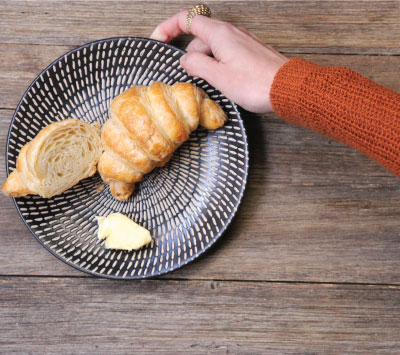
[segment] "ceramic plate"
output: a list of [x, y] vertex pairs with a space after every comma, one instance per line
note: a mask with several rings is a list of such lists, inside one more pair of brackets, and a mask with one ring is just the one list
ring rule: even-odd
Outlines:
[[[178, 268], [193, 260], [208, 249], [223, 233], [236, 213], [244, 192], [248, 168], [248, 151], [246, 134], [241, 117], [235, 105], [203, 80], [189, 76], [180, 66], [179, 61], [184, 52], [170, 45], [143, 38], [113, 38], [90, 43], [66, 53], [46, 68], [33, 82], [20, 101], [11, 122], [6, 149], [6, 165], [8, 174], [15, 169], [17, 156], [22, 146], [36, 136], [40, 129], [53, 122], [72, 117], [91, 122], [97, 121], [103, 124], [109, 117], [109, 107], [113, 98], [134, 84], [146, 85], [156, 81], [172, 84], [178, 81], [191, 82], [204, 89], [210, 97], [219, 103], [230, 118], [223, 128], [213, 131], [199, 129], [192, 134], [190, 139], [178, 149], [172, 158], [166, 165], [151, 172], [136, 187], [134, 195], [127, 202], [119, 202], [112, 197], [108, 187], [103, 188], [99, 174], [84, 180], [59, 196], [47, 199], [36, 196], [29, 196], [14, 199], [16, 207], [31, 232], [42, 245], [61, 260], [80, 270], [97, 276], [125, 279], [144, 278], [162, 274]], [[113, 212], [121, 212], [151, 231], [153, 242], [139, 251], [130, 252], [104, 249], [104, 241], [98, 241], [96, 215], [105, 216]]]

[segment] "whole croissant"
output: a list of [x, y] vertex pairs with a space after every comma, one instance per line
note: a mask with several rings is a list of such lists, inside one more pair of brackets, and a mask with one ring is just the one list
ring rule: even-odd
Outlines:
[[105, 182], [110, 184], [111, 192], [116, 199], [123, 201], [129, 198], [134, 191], [135, 183], [140, 181], [144, 175], [156, 167], [164, 165], [180, 145], [189, 138], [190, 133], [200, 125], [208, 129], [215, 129], [221, 127], [227, 119], [226, 114], [218, 104], [209, 98], [203, 90], [190, 83], [179, 82], [171, 86], [160, 82], [156, 82], [148, 86], [133, 86], [115, 98], [111, 104], [111, 118], [102, 126], [101, 140], [104, 150], [98, 164], [98, 170]]
[[2, 192], [9, 196], [16, 197], [32, 194], [37, 194], [43, 197], [48, 198], [59, 194], [71, 187], [83, 179], [92, 175], [96, 172], [96, 165], [102, 152], [98, 124], [92, 124], [72, 118], [50, 124], [42, 129], [34, 139], [22, 147], [17, 159], [16, 169], [9, 176], [1, 188]]

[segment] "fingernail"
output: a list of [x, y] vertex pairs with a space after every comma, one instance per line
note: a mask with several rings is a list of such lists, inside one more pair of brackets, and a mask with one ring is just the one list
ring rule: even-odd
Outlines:
[[151, 35], [150, 38], [164, 42], [166, 42], [168, 40], [168, 36], [160, 32], [158, 28], [156, 28]]
[[180, 59], [180, 64], [183, 68], [185, 63], [186, 62], [187, 56], [187, 55], [186, 53], [185, 55], [183, 55]]

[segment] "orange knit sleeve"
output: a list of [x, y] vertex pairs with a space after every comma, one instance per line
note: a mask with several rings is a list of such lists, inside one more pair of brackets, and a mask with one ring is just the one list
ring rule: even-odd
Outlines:
[[324, 135], [353, 147], [364, 153], [400, 177], [400, 94], [379, 85], [347, 68], [322, 66], [297, 58], [289, 61], [280, 68], [274, 79], [270, 94], [271, 104], [278, 116], [291, 123], [314, 130]]

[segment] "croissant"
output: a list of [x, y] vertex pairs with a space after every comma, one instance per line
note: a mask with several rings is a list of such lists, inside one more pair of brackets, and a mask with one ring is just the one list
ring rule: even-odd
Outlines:
[[127, 200], [134, 191], [135, 183], [140, 181], [144, 175], [156, 167], [164, 165], [170, 158], [175, 150], [189, 138], [190, 133], [200, 125], [208, 129], [215, 129], [221, 127], [227, 119], [226, 114], [218, 104], [209, 98], [203, 90], [190, 83], [179, 82], [171, 86], [160, 82], [156, 82], [148, 86], [137, 85], [130, 88], [115, 98], [111, 104], [110, 112], [112, 117], [102, 126], [101, 139], [104, 151], [100, 158], [98, 165], [98, 170], [104, 181], [110, 184], [110, 189], [114, 197], [121, 201]]
[[17, 197], [32, 194], [36, 194], [46, 198], [60, 194], [83, 179], [92, 175], [96, 172], [96, 165], [102, 152], [99, 128], [98, 124], [90, 124], [86, 122], [71, 118], [53, 123], [43, 128], [33, 140], [23, 146], [17, 158], [16, 170], [11, 173], [0, 189], [8, 196]]

